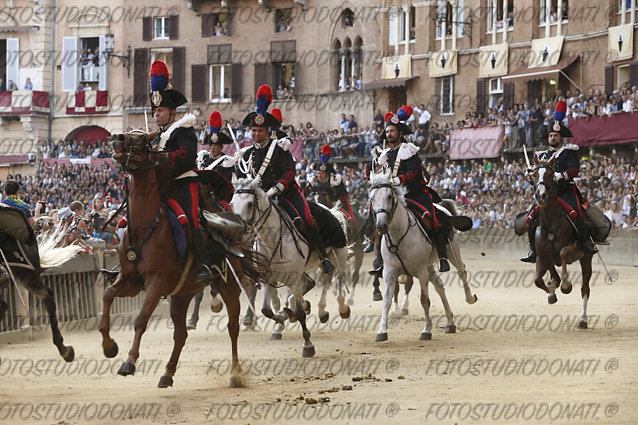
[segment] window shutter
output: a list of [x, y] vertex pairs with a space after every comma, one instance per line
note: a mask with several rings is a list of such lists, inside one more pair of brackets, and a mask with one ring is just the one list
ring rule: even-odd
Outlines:
[[177, 15], [171, 15], [168, 20], [169, 24], [169, 39], [174, 40], [174, 39], [178, 39], [178, 20], [179, 16]]
[[529, 103], [530, 107], [530, 109], [533, 104], [534, 106], [534, 101], [538, 96], [539, 81], [528, 81], [527, 84], [527, 102]]
[[282, 50], [283, 49], [284, 62], [295, 62], [296, 60], [296, 41], [294, 40], [288, 40], [290, 41], [285, 41], [281, 44], [283, 44]]
[[513, 83], [504, 83], [503, 86], [503, 108], [505, 113], [508, 109], [513, 109], [514, 91], [514, 87]]
[[629, 83], [630, 87], [635, 86], [633, 85], [638, 85], [638, 62], [631, 62], [629, 68]]
[[143, 41], [148, 41], [152, 40], [153, 36], [153, 19], [150, 17], [143, 17]]
[[134, 50], [134, 64], [133, 62], [134, 74], [133, 103], [136, 105], [145, 105], [149, 100], [147, 96], [147, 91], [149, 86], [148, 75], [148, 49], [144, 48], [139, 48]]
[[476, 90], [476, 109], [477, 113], [485, 114], [485, 79], [481, 78], [482, 79], [477, 79]]
[[107, 91], [107, 64], [108, 64], [105, 51], [106, 47], [106, 37], [103, 35], [99, 37], [99, 46], [98, 50], [99, 58], [99, 75], [98, 90], [103, 91]]
[[394, 7], [389, 9], [388, 13], [389, 17], [389, 45], [392, 45], [391, 46], [396, 44], [396, 27], [397, 23], [398, 11], [396, 7]]
[[202, 14], [201, 17], [201, 29], [202, 37], [210, 37], [213, 35], [212, 28], [213, 16], [212, 12], [207, 14]]
[[259, 87], [264, 84], [271, 84], [270, 78], [272, 63], [257, 63], [254, 65], [255, 69], [255, 84], [254, 91], [256, 92]]
[[270, 53], [270, 61], [273, 63], [278, 63], [283, 61], [283, 42], [277, 41], [271, 41], [270, 46], [271, 46]]
[[605, 66], [604, 74], [605, 76], [605, 93], [609, 95], [611, 95], [613, 91], [614, 83], [614, 67], [612, 66]]
[[193, 103], [207, 103], [207, 95], [208, 91], [207, 87], [208, 83], [208, 70], [209, 66], [205, 64], [192, 64], [191, 67], [191, 97]]
[[[62, 62], [61, 66], [62, 78], [62, 91], [67, 92], [76, 92], [78, 85], [78, 41], [77, 37], [63, 37], [62, 44]], [[9, 46], [7, 42], [7, 50], [9, 50]]]
[[185, 47], [174, 47], [172, 54], [173, 68], [172, 85], [174, 89], [179, 91], [183, 93], [185, 86]]
[[231, 66], [231, 100], [234, 102], [241, 101], [242, 91], [242, 63], [233, 63]]
[[[21, 91], [23, 87], [24, 82], [19, 80], [20, 53], [19, 48], [19, 38], [6, 38], [6, 78], [4, 82], [5, 84], [11, 79]], [[77, 59], [74, 63], [74, 64], [77, 73]], [[75, 53], [77, 58], [77, 50]]]

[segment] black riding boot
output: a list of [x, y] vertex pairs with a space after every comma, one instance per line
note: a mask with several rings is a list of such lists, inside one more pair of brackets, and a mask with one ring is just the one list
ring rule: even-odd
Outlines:
[[378, 277], [382, 277], [383, 267], [383, 262], [380, 247], [381, 249], [381, 235], [377, 238], [376, 249], [376, 253], [375, 258], [373, 261], [373, 270], [370, 270], [369, 273], [370, 275]]
[[446, 225], [440, 225], [434, 232], [434, 242], [437, 253], [439, 257], [440, 265], [440, 272], [446, 272], [450, 270], [449, 264], [447, 260], [447, 255], [446, 248], [450, 227]]
[[597, 248], [590, 237], [588, 229], [584, 218], [576, 219], [576, 225], [578, 229], [579, 235], [578, 244], [580, 249], [586, 254], [594, 255], [599, 252]]
[[328, 258], [324, 244], [317, 228], [317, 226], [313, 226], [311, 230], [311, 235], [312, 241], [321, 259], [322, 259], [321, 264], [324, 273], [330, 273], [336, 269]]
[[199, 265], [196, 276], [196, 284], [203, 286], [207, 286], [213, 282], [213, 275], [208, 265], [211, 263], [200, 229], [192, 229], [192, 247], [194, 256]]
[[520, 261], [530, 263], [536, 263], [535, 238], [536, 226], [530, 223], [528, 230], [528, 241], [530, 250], [527, 256], [520, 258]]

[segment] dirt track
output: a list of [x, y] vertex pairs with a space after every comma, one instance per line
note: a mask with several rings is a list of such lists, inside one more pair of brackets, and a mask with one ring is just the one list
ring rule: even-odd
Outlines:
[[[144, 337], [136, 375], [124, 378], [115, 374], [129, 347], [133, 332], [129, 322], [120, 320], [113, 335], [121, 350], [115, 360], [103, 358], [98, 330], [63, 330], [65, 341], [75, 347], [76, 361], [65, 366], [48, 339], [0, 347], [0, 423], [76, 424], [87, 423], [200, 423], [283, 424], [287, 423], [490, 424], [638, 424], [637, 293], [634, 283], [635, 267], [612, 267], [620, 278], [611, 284], [605, 282], [601, 266], [596, 265], [589, 310], [589, 330], [578, 330], [576, 324], [580, 311], [580, 282], [577, 278], [571, 295], [558, 294], [559, 303], [549, 306], [542, 291], [532, 287], [526, 266], [514, 259], [497, 260], [467, 251], [463, 252], [479, 302], [473, 305], [465, 304], [461, 287], [454, 281], [445, 286], [458, 326], [457, 334], [445, 334], [441, 303], [434, 290], [430, 291], [435, 328], [432, 341], [417, 341], [424, 322], [416, 285], [410, 297], [409, 315], [392, 319], [388, 342], [374, 343], [381, 303], [372, 301], [370, 281], [359, 287], [349, 321], [338, 318], [334, 297], [329, 296], [330, 325], [319, 325], [316, 316], [317, 289], [312, 292], [313, 313], [309, 321], [317, 355], [308, 361], [301, 358], [301, 333], [298, 326], [286, 331], [282, 341], [269, 341], [269, 331], [241, 331], [239, 347], [246, 389], [228, 389], [229, 342], [223, 315], [212, 315], [205, 296], [198, 329], [190, 333], [172, 388], [161, 390], [156, 387], [173, 344], [166, 305], [161, 304]], [[273, 327], [262, 318], [258, 325]], [[365, 271], [371, 259], [366, 257]]]

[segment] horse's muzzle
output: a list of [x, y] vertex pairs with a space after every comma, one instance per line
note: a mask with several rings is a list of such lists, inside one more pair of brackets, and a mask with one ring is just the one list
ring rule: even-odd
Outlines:
[[383, 235], [387, 233], [388, 231], [388, 225], [387, 216], [384, 214], [378, 214], [377, 216], [376, 223], [376, 227], [379, 233]]

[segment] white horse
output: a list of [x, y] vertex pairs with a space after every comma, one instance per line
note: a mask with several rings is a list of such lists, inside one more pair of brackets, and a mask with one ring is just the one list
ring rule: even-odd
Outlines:
[[[391, 185], [391, 173], [371, 174], [370, 199], [376, 227], [382, 236], [381, 251], [383, 262], [383, 277], [385, 284], [385, 294], [383, 300], [383, 307], [379, 330], [376, 336], [376, 342], [387, 341], [387, 321], [389, 311], [398, 280], [405, 281], [407, 276], [418, 277], [421, 288], [420, 300], [425, 313], [425, 326], [420, 336], [420, 340], [431, 340], [432, 322], [429, 312], [430, 304], [427, 281], [431, 281], [443, 304], [447, 319], [445, 333], [455, 333], [456, 328], [442, 281], [436, 274], [432, 265], [438, 261], [438, 257], [431, 241], [418, 225], [416, 219], [406, 206], [404, 198], [405, 188]], [[478, 298], [471, 293], [467, 280], [467, 272], [460, 256], [459, 245], [451, 230], [449, 240], [448, 249], [452, 254], [450, 259], [463, 283], [466, 302], [473, 305]], [[455, 212], [454, 203], [445, 206], [453, 215]]]
[[[279, 304], [276, 289], [270, 285], [263, 285], [262, 314], [278, 322], [278, 327], [273, 334], [282, 329], [285, 319], [299, 320], [303, 333], [304, 341], [302, 357], [312, 357], [316, 351], [310, 340], [310, 333], [306, 327], [303, 295], [308, 286], [308, 275], [304, 273], [319, 266], [321, 260], [297, 231], [292, 223], [260, 187], [258, 179], [243, 178], [234, 183], [235, 191], [231, 204], [233, 211], [255, 229], [257, 235], [256, 250], [270, 259], [271, 282], [281, 282], [290, 289], [287, 298], [289, 308], [284, 308], [276, 314], [272, 313], [271, 300], [277, 311]], [[343, 287], [347, 254], [347, 246], [343, 248], [330, 248], [327, 252], [336, 270], [331, 274], [322, 274], [323, 290], [318, 312], [321, 322], [328, 321], [328, 314], [325, 310], [326, 303], [325, 298], [332, 275], [336, 276], [338, 288]], [[339, 290], [337, 298], [340, 316], [346, 319], [350, 314], [350, 307], [345, 303], [344, 290]], [[346, 229], [346, 218], [339, 210], [329, 210], [338, 220], [345, 235]]]

